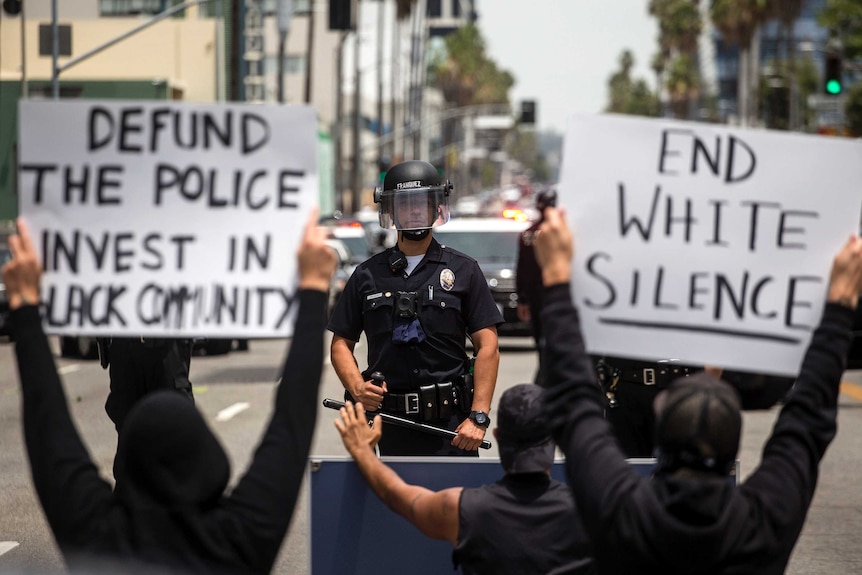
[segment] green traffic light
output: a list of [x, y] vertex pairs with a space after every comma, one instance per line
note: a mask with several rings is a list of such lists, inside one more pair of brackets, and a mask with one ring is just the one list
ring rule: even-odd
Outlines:
[[841, 83], [837, 80], [833, 79], [828, 81], [826, 85], [826, 89], [827, 93], [835, 95], [840, 94], [842, 90]]

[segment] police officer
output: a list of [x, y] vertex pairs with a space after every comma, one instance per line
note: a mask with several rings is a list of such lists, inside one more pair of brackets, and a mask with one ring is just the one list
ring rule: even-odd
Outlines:
[[656, 420], [654, 406], [655, 397], [675, 379], [691, 375], [704, 368], [681, 364], [673, 360], [653, 362], [628, 358], [605, 356], [592, 356], [593, 361], [607, 400], [606, 417], [626, 457], [633, 458], [654, 457], [654, 432]]
[[145, 395], [154, 391], [165, 389], [175, 390], [194, 403], [193, 394], [189, 374], [193, 342], [189, 339], [128, 337], [99, 340], [99, 348], [103, 366], [109, 370], [110, 390], [105, 406], [106, 412], [120, 434], [127, 414], [138, 400]]
[[[333, 332], [330, 360], [350, 399], [362, 403], [369, 412], [380, 410], [407, 419], [455, 431], [458, 435], [452, 440], [402, 427], [388, 428], [379, 446], [381, 455], [475, 455], [491, 421], [489, 415], [499, 361], [496, 325], [504, 322], [476, 260], [436, 242], [431, 229], [449, 221], [448, 197], [453, 185], [442, 180], [435, 167], [425, 161], [406, 161], [391, 167], [384, 180], [383, 189], [375, 192], [381, 227], [398, 229], [397, 245], [367, 259], [355, 269], [331, 315], [328, 329]], [[364, 331], [367, 341], [367, 369], [360, 371], [353, 350]], [[466, 356], [466, 336], [471, 338], [475, 358]]]

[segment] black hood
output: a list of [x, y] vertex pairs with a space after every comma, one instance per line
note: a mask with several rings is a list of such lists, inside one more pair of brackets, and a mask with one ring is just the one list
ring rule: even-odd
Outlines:
[[117, 492], [120, 498], [131, 504], [155, 504], [167, 507], [207, 506], [218, 501], [227, 485], [230, 474], [230, 466], [225, 451], [192, 402], [186, 397], [173, 391], [157, 391], [142, 398], [129, 413], [121, 430], [115, 468], [117, 475]]
[[731, 477], [704, 476], [694, 479], [663, 475], [653, 479], [656, 496], [662, 508], [654, 517], [655, 524], [653, 532], [670, 535], [676, 544], [664, 547], [661, 556], [656, 558], [657, 563], [673, 567], [669, 572], [691, 572], [692, 561], [704, 567], [703, 572], [715, 572], [715, 567], [745, 544], [746, 530], [734, 530], [731, 526], [744, 524], [749, 519], [744, 515], [748, 506], [735, 504], [734, 499], [740, 495]]

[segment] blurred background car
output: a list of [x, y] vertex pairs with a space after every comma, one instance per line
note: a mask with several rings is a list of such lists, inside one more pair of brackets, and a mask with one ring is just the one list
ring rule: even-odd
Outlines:
[[506, 322], [498, 327], [498, 335], [524, 337], [531, 335], [530, 323], [521, 321], [517, 316], [518, 298], [516, 287], [516, 268], [520, 234], [529, 226], [529, 222], [503, 218], [457, 218], [435, 229], [433, 233], [438, 242], [473, 257], [479, 264], [496, 303]]
[[96, 338], [87, 336], [60, 336], [60, 346], [61, 356], [65, 358], [77, 358], [90, 360], [98, 358], [98, 350]]
[[[7, 337], [11, 335], [10, 328], [8, 321], [9, 315], [9, 309], [5, 286], [0, 275], [0, 336]], [[7, 245], [0, 245], [0, 268], [7, 261], [11, 259], [11, 253]]]
[[249, 348], [249, 339], [213, 338], [198, 337], [193, 339], [193, 355], [198, 356], [224, 355], [232, 351], [247, 351]]
[[352, 274], [357, 264], [354, 262], [354, 258], [346, 244], [341, 239], [333, 238], [329, 238], [325, 241], [329, 247], [333, 249], [337, 257], [336, 270], [332, 278], [330, 285], [329, 294], [328, 313], [331, 313], [335, 305], [342, 294], [348, 280]]
[[397, 232], [393, 229], [385, 229], [380, 226], [378, 210], [369, 206], [365, 206], [359, 211], [354, 214], [355, 219], [360, 222], [366, 233], [372, 255], [394, 246], [397, 242]]
[[349, 263], [355, 266], [369, 258], [373, 253], [365, 229], [357, 221], [356, 225], [346, 226], [338, 226], [330, 227], [328, 231], [329, 238], [340, 241], [348, 251]]
[[[199, 337], [193, 339], [193, 355], [200, 356], [223, 355], [235, 350], [247, 350], [249, 345], [247, 339], [212, 338]], [[99, 357], [96, 338], [88, 336], [60, 336], [60, 348], [61, 356], [65, 358], [75, 358], [89, 360], [93, 360]]]
[[860, 295], [856, 310], [855, 318], [853, 328], [853, 339], [850, 351], [848, 355], [848, 369], [862, 369], [862, 295]]

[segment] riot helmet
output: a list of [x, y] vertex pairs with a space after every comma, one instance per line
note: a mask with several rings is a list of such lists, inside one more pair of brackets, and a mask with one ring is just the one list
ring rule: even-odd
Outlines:
[[443, 180], [433, 165], [425, 161], [411, 160], [402, 162], [392, 167], [385, 176], [382, 189], [375, 189], [374, 201], [379, 204], [379, 223], [382, 228], [400, 230], [407, 239], [418, 240], [425, 239], [432, 228], [447, 223], [450, 218], [449, 204], [448, 200], [453, 185], [447, 180]]

